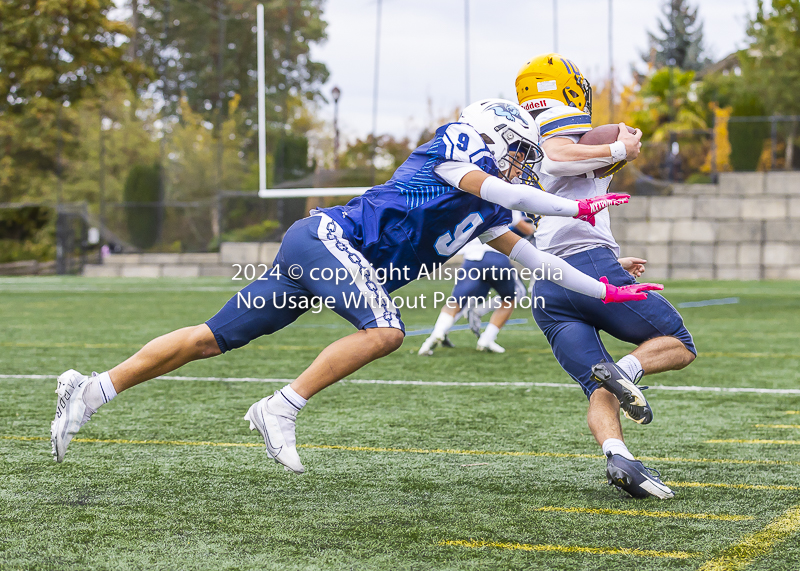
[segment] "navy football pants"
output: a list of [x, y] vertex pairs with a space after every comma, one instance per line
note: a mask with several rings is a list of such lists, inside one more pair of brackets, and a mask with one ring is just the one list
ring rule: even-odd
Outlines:
[[[342, 228], [327, 215], [321, 214], [302, 219], [291, 226], [286, 234], [274, 262], [280, 273], [276, 277], [272, 271], [247, 286], [229, 300], [217, 314], [206, 322], [213, 333], [222, 352], [241, 347], [258, 337], [273, 333], [289, 325], [309, 310], [309, 300], [317, 296], [333, 301], [329, 307], [360, 329], [387, 327], [405, 330], [399, 312], [383, 286], [376, 281], [374, 271], [361, 253], [354, 249], [343, 235]], [[346, 268], [339, 274], [347, 278], [336, 283], [336, 279], [325, 279], [341, 268]], [[358, 277], [351, 285], [353, 275]]]
[[511, 264], [507, 256], [494, 252], [486, 252], [481, 261], [465, 260], [461, 267], [467, 272], [467, 278], [459, 281], [455, 286], [451, 295], [459, 302], [459, 306], [463, 309], [470, 299], [485, 298], [492, 287], [505, 300], [514, 300], [516, 296], [516, 270]]
[[[696, 356], [696, 351], [692, 337], [684, 325], [680, 314], [662, 295], [649, 291], [647, 300], [605, 304], [600, 300], [565, 289], [549, 281], [536, 281], [533, 287], [533, 295], [544, 297], [544, 307], [533, 307], [533, 317], [545, 335], [559, 364], [579, 384], [588, 398], [599, 386], [591, 379], [591, 367], [601, 361], [614, 361], [600, 339], [599, 332], [603, 331], [620, 340], [638, 345], [652, 338], [670, 336], [677, 338]], [[564, 258], [570, 265], [596, 279], [606, 276], [611, 284], [621, 286], [635, 283], [634, 277], [622, 268], [611, 250], [600, 247]]]

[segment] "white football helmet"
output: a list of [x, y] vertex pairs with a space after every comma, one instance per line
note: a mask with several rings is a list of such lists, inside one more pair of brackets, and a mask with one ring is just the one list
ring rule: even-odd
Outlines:
[[513, 102], [501, 99], [485, 99], [471, 104], [462, 111], [459, 121], [470, 125], [475, 128], [496, 160], [502, 177], [510, 182], [521, 182], [538, 187], [538, 182], [532, 166], [543, 159], [543, 154], [538, 144], [538, 128], [528, 112]]

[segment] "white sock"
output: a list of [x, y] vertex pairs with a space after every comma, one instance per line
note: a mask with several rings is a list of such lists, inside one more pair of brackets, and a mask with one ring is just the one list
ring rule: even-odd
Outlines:
[[603, 454], [608, 457], [614, 454], [620, 455], [630, 460], [635, 460], [634, 456], [630, 452], [622, 440], [610, 438], [604, 441], [602, 445]]
[[296, 414], [298, 412], [307, 404], [307, 400], [293, 390], [290, 385], [285, 385], [279, 392], [286, 404], [287, 404], [293, 408]]
[[83, 399], [87, 406], [94, 412], [102, 405], [109, 402], [118, 395], [109, 376], [108, 372], [104, 372], [92, 378], [84, 393]]
[[490, 323], [486, 328], [479, 339], [479, 343], [483, 345], [487, 345], [495, 341], [497, 337], [500, 330], [498, 327]]
[[643, 373], [643, 369], [639, 360], [631, 354], [629, 354], [616, 362], [616, 365], [621, 368], [632, 381], [636, 381], [639, 376]]
[[439, 339], [443, 339], [455, 322], [454, 317], [444, 312], [441, 312], [438, 317], [431, 336]]

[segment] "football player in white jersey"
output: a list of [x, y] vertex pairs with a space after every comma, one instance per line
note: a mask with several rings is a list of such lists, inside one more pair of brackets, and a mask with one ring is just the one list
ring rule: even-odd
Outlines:
[[[496, 342], [497, 336], [514, 311], [519, 294], [525, 295], [525, 288], [507, 257], [488, 245], [473, 239], [460, 250], [464, 260], [459, 270], [460, 278], [454, 287], [450, 299], [442, 308], [430, 336], [423, 343], [418, 352], [420, 356], [430, 356], [438, 346], [454, 347], [447, 335], [455, 323], [470, 310], [484, 310], [481, 312], [476, 311], [477, 323], [473, 317], [470, 321], [470, 328], [478, 337], [476, 349], [483, 352], [504, 353], [505, 349]], [[520, 235], [529, 235], [533, 233], [533, 225], [518, 211], [513, 211], [511, 228]], [[489, 324], [481, 334], [480, 330], [480, 317], [493, 310]], [[493, 289], [499, 294], [494, 298], [488, 298], [489, 290]]]
[[[685, 367], [695, 359], [696, 352], [692, 338], [677, 311], [660, 295], [654, 294], [643, 300], [609, 306], [589, 299], [587, 304], [566, 292], [564, 296], [548, 288], [547, 282], [534, 282], [531, 295], [545, 296], [547, 307], [533, 308], [534, 318], [546, 336], [556, 358], [567, 373], [580, 384], [589, 400], [587, 420], [591, 431], [607, 458], [607, 480], [635, 497], [671, 498], [674, 494], [656, 475], [635, 459], [624, 443], [619, 415], [620, 407], [628, 418], [642, 424], [648, 424], [653, 418], [652, 411], [637, 384], [642, 376]], [[516, 90], [520, 105], [530, 113], [539, 128], [539, 142], [545, 156], [535, 169], [540, 184], [547, 192], [564, 198], [583, 199], [606, 193], [616, 168], [637, 157], [639, 148], [631, 145], [631, 138], [641, 138], [641, 130], [631, 134], [623, 123], [616, 143], [597, 145], [576, 144], [591, 128], [591, 87], [572, 61], [551, 52], [528, 60], [517, 75]], [[606, 276], [615, 285], [632, 284], [644, 271], [645, 259], [620, 258], [620, 249], [611, 232], [609, 212], [603, 211], [596, 216], [593, 225], [576, 223], [569, 219], [540, 216], [536, 221], [535, 242], [538, 249], [557, 256], [592, 276]], [[615, 363], [599, 338], [600, 330], [638, 347]], [[594, 178], [597, 169], [609, 169], [604, 178]]]

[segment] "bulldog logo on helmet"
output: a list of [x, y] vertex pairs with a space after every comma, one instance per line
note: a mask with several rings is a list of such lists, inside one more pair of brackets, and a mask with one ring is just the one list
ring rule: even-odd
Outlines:
[[504, 103], [495, 103], [486, 108], [486, 110], [493, 110], [496, 115], [513, 122], [518, 120], [526, 127], [528, 127], [528, 123], [522, 116], [516, 108]]

